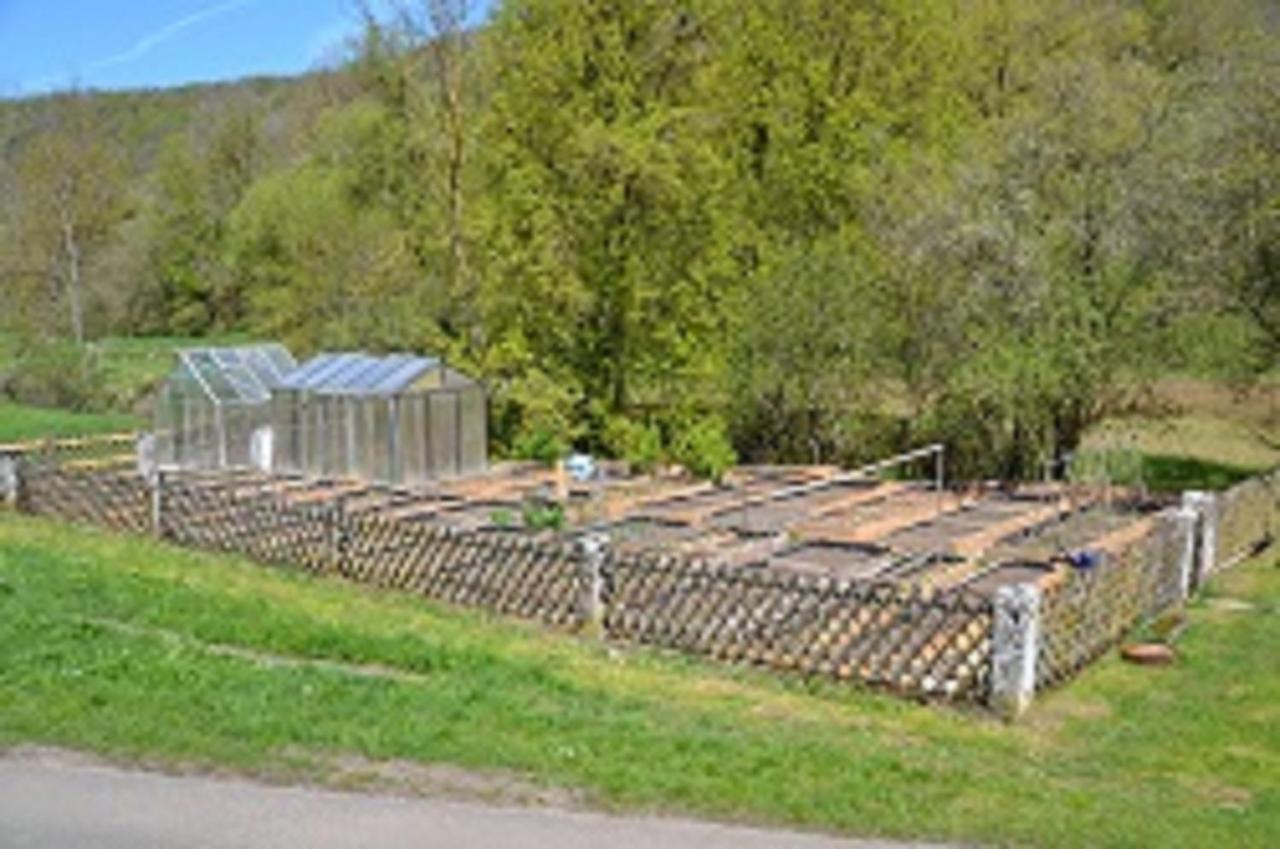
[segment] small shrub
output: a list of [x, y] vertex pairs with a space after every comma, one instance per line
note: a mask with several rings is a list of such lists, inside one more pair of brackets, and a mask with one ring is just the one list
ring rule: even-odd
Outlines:
[[75, 411], [102, 409], [106, 401], [104, 387], [106, 383], [100, 358], [92, 349], [83, 349], [64, 342], [37, 342], [29, 346], [22, 354], [5, 383], [5, 392], [11, 399], [21, 403], [45, 407], [55, 407]]
[[550, 428], [539, 427], [534, 429], [518, 433], [512, 445], [512, 454], [517, 459], [530, 460], [551, 466], [568, 453], [569, 445], [561, 435]]
[[725, 474], [737, 462], [737, 456], [727, 434], [724, 423], [717, 417], [707, 416], [696, 419], [680, 430], [674, 442], [673, 451], [675, 459], [697, 477], [718, 482], [722, 480]]
[[661, 462], [664, 456], [662, 436], [659, 428], [653, 425], [638, 422], [622, 417], [615, 417], [608, 422], [605, 431], [605, 442], [614, 456], [624, 460], [636, 471], [642, 473], [652, 472]]
[[559, 503], [530, 501], [525, 504], [523, 510], [523, 522], [526, 528], [536, 531], [545, 530], [561, 531], [566, 525], [566, 517], [563, 507]]

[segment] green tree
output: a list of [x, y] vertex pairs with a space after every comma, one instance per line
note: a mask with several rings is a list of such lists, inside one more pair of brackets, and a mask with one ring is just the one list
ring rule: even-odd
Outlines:
[[483, 359], [490, 373], [518, 383], [527, 364], [583, 390], [583, 405], [577, 413], [598, 435], [608, 415], [652, 404], [668, 406], [701, 392], [723, 355], [724, 296], [734, 282], [726, 252], [725, 221], [714, 201], [726, 174], [705, 136], [706, 115], [698, 104], [696, 78], [706, 58], [706, 38], [699, 20], [677, 4], [650, 2], [571, 3], [564, 0], [532, 0], [504, 5], [488, 44], [494, 58], [494, 90], [485, 128], [487, 207], [485, 321], [493, 336]]
[[312, 163], [258, 180], [228, 221], [227, 256], [231, 269], [245, 287], [249, 304], [249, 326], [261, 333], [285, 340], [302, 351], [324, 346], [355, 348], [385, 348], [401, 346], [414, 337], [413, 324], [419, 317], [412, 249], [388, 212], [358, 207], [351, 199], [351, 175], [341, 169]]
[[760, 275], [744, 293], [732, 347], [730, 381], [735, 442], [749, 458], [764, 460], [780, 458], [806, 462], [822, 462], [857, 454], [856, 438], [865, 434], [859, 425], [875, 417], [888, 403], [884, 377], [895, 341], [882, 277], [871, 260], [848, 249], [823, 245], [796, 253], [771, 276]]
[[[15, 285], [43, 286], [51, 312], [42, 316], [44, 331], [62, 330], [78, 344], [85, 343], [87, 332], [87, 307], [94, 288], [95, 263], [129, 212], [125, 160], [96, 129], [81, 95], [71, 94], [60, 99], [54, 125], [28, 143], [15, 169], [19, 203], [17, 238], [24, 247], [26, 267], [41, 269], [42, 282], [26, 277]], [[59, 311], [66, 317], [61, 320], [54, 318]]]

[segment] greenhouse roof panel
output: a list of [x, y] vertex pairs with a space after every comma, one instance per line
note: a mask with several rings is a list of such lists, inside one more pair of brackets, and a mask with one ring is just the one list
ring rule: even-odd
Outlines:
[[402, 357], [395, 366], [380, 377], [374, 391], [385, 393], [392, 393], [405, 390], [423, 374], [427, 371], [439, 366], [439, 360], [435, 358], [421, 357]]
[[287, 350], [277, 344], [250, 346], [183, 349], [178, 352], [180, 369], [195, 380], [211, 401], [220, 404], [260, 403], [269, 400], [272, 388], [278, 385], [284, 372], [291, 371], [295, 366], [294, 360]]
[[440, 364], [439, 359], [407, 354], [396, 354], [378, 357], [362, 353], [326, 354], [318, 355], [284, 378], [280, 386], [290, 389], [301, 389], [324, 394], [388, 395], [407, 390], [422, 374]]
[[295, 389], [307, 389], [323, 385], [334, 371], [342, 366], [346, 355], [323, 353], [312, 358], [300, 367], [285, 376], [280, 385], [284, 388]]

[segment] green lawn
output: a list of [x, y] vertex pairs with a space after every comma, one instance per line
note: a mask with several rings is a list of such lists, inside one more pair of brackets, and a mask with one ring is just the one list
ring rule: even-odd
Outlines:
[[1280, 821], [1280, 568], [1259, 561], [1224, 578], [1213, 592], [1247, 601], [1253, 608], [1197, 603], [1179, 665], [1158, 671], [1104, 660], [1073, 685], [1044, 699], [1018, 727], [944, 707], [925, 707], [842, 687], [713, 666], [655, 652], [621, 649], [397, 595], [265, 568], [241, 561], [9, 515], [0, 517], [0, 746], [35, 742], [185, 768], [225, 768], [274, 778], [338, 781], [337, 760], [444, 762], [478, 770], [511, 770], [538, 784], [581, 789], [595, 804], [794, 825], [858, 834], [1048, 846], [1274, 846]]
[[0, 444], [38, 439], [49, 436], [78, 436], [92, 434], [125, 432], [137, 429], [143, 425], [142, 419], [129, 415], [114, 413], [80, 413], [63, 410], [35, 407], [0, 400]]
[[[0, 443], [29, 440], [50, 436], [73, 436], [130, 431], [146, 426], [145, 418], [152, 392], [174, 365], [174, 349], [199, 345], [234, 344], [244, 341], [240, 336], [225, 336], [212, 339], [197, 339], [181, 337], [110, 337], [89, 343], [86, 355], [96, 366], [97, 388], [100, 394], [86, 412], [31, 405], [0, 398]], [[12, 369], [20, 369], [25, 349], [17, 337], [0, 332], [0, 374]], [[42, 349], [41, 356], [74, 350], [68, 341], [59, 347]]]
[[[78, 363], [89, 372], [94, 393], [74, 406], [94, 412], [133, 413], [144, 411], [155, 388], [171, 370], [175, 362], [174, 351], [179, 348], [209, 345], [238, 344], [247, 341], [243, 336], [229, 335], [207, 338], [173, 337], [107, 337], [89, 342], [83, 349], [78, 349], [69, 341], [47, 341], [37, 344], [26, 342], [14, 335], [0, 332], [0, 378], [7, 373], [35, 376], [35, 389], [28, 387], [26, 391], [36, 391], [55, 374]], [[44, 396], [23, 396], [23, 389], [16, 389], [10, 399], [32, 400]]]
[[223, 335], [208, 338], [172, 337], [109, 337], [93, 343], [97, 355], [100, 359], [105, 383], [111, 397], [125, 400], [131, 405], [146, 402], [153, 390], [173, 368], [176, 348], [241, 344], [250, 340], [240, 335]]

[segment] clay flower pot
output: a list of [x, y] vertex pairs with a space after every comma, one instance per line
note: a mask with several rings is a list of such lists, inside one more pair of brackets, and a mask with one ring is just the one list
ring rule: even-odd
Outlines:
[[1121, 650], [1121, 655], [1125, 660], [1142, 665], [1166, 665], [1172, 663], [1176, 656], [1173, 647], [1162, 643], [1143, 643], [1125, 645]]

